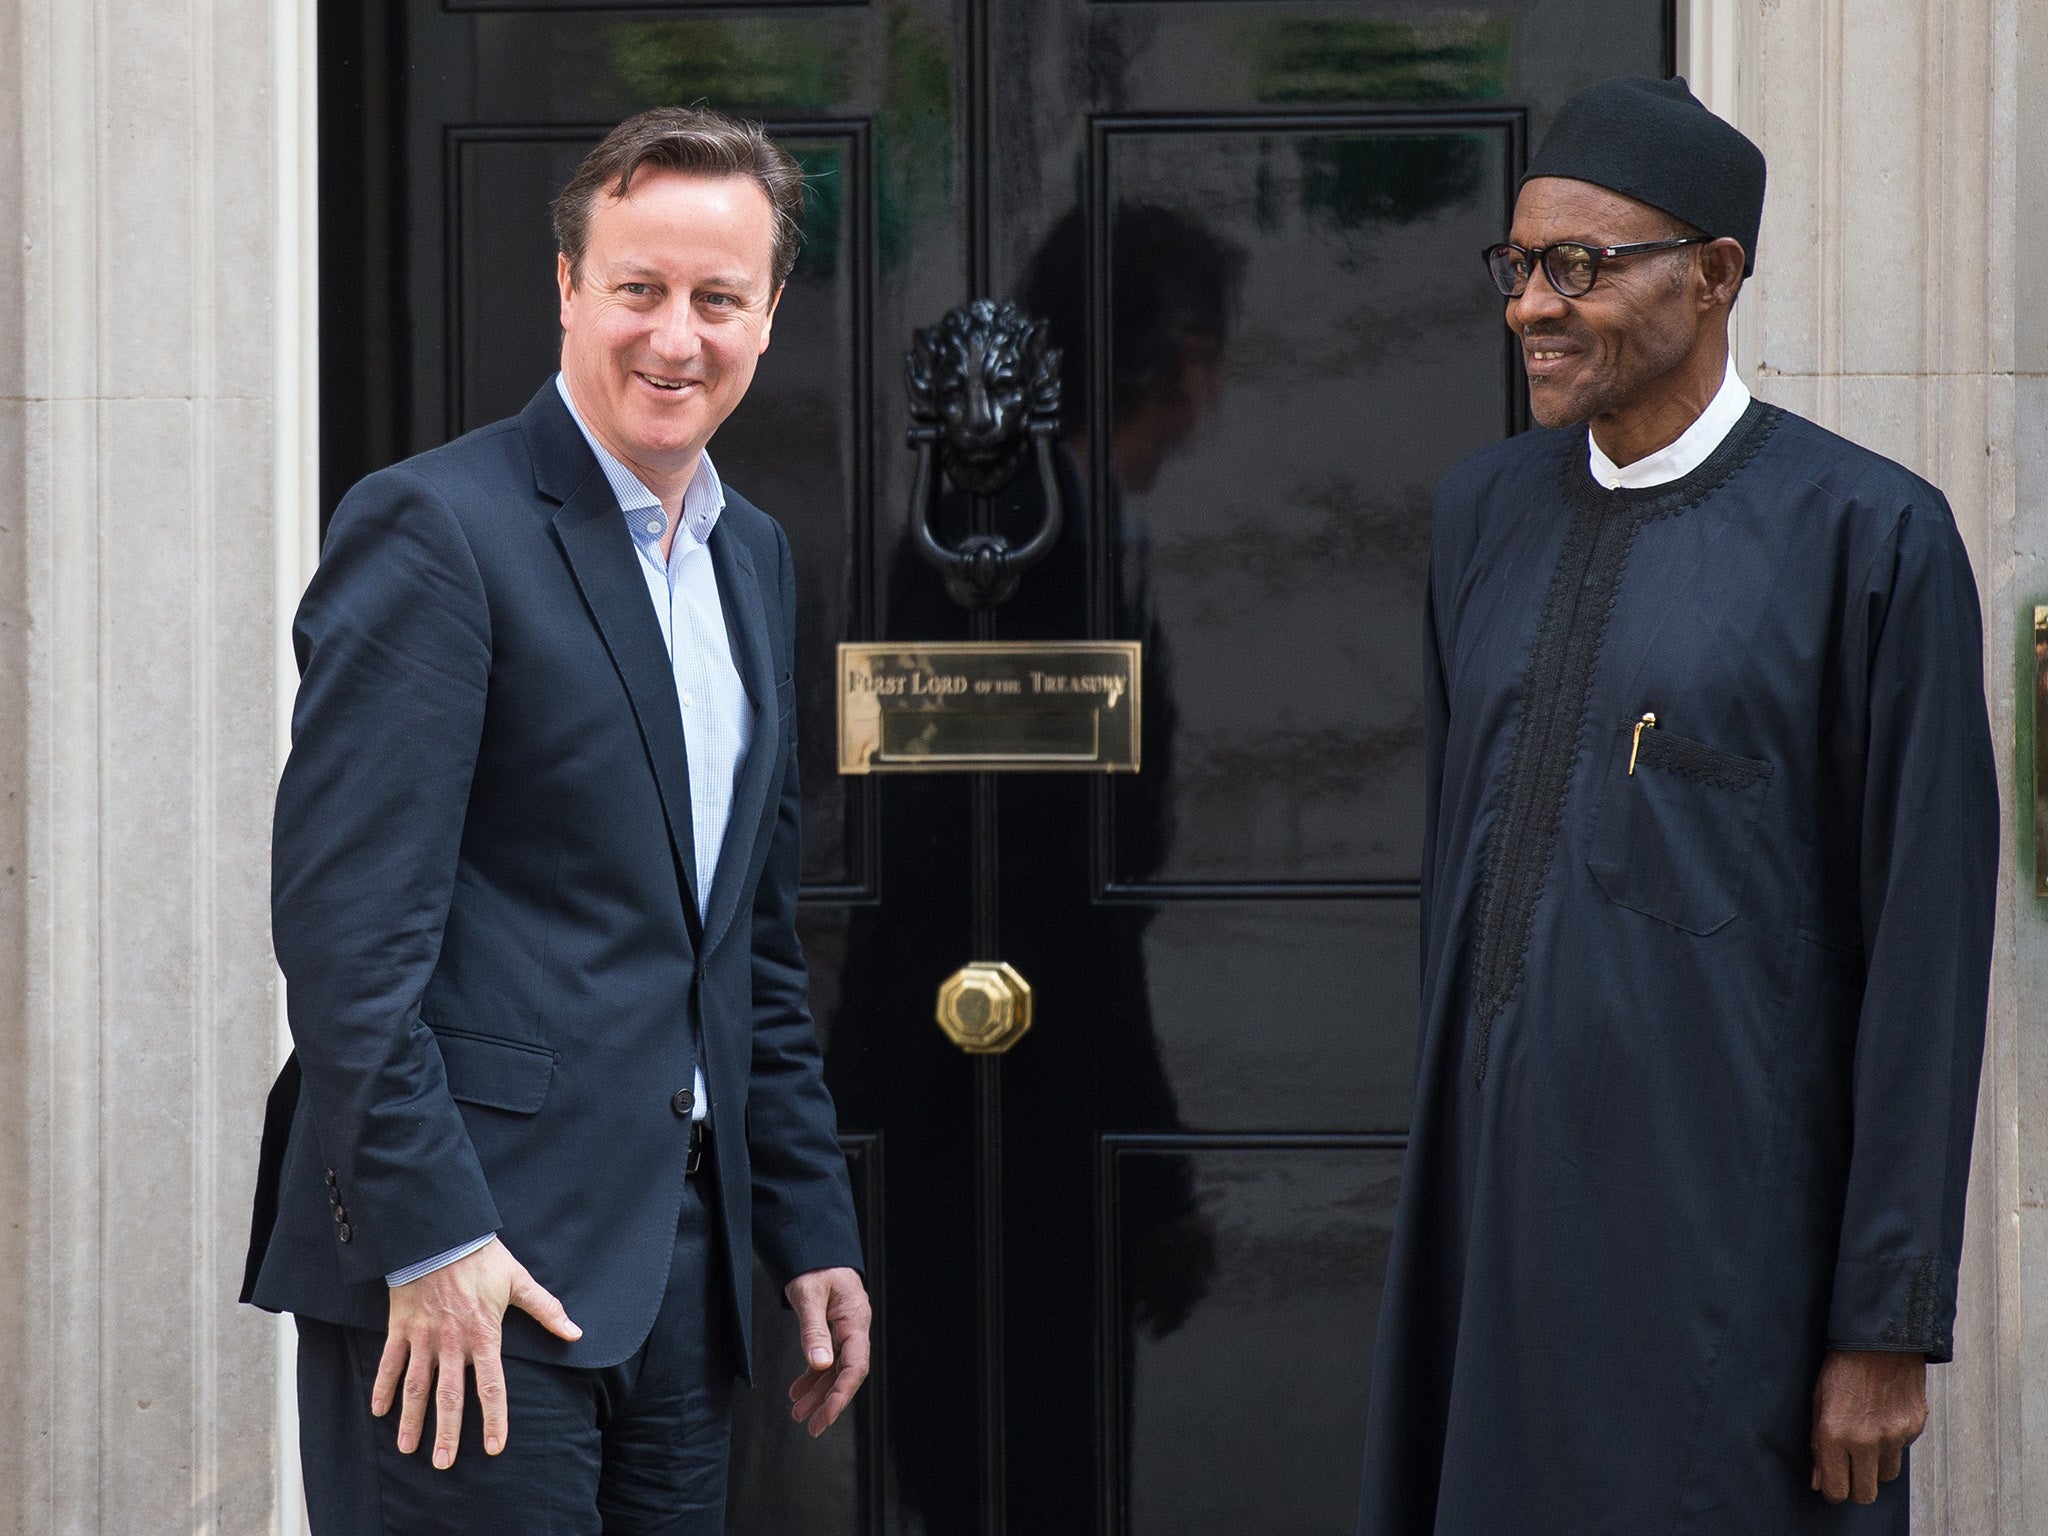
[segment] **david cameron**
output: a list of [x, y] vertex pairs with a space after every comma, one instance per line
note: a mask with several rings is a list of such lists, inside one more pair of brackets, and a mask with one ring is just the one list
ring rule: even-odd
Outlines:
[[809, 1369], [790, 1389], [793, 1416], [819, 1434], [841, 1414], [868, 1372], [870, 1317], [853, 1205], [812, 1021], [795, 921], [800, 860], [790, 545], [776, 523], [721, 481], [706, 448], [749, 387], [797, 249], [802, 176], [759, 128], [706, 110], [660, 109], [625, 121], [591, 153], [555, 203], [562, 366], [519, 415], [367, 477], [340, 504], [293, 629], [300, 681], [273, 832], [273, 930], [295, 1050], [270, 1097], [243, 1300], [297, 1316], [301, 1457], [315, 1535], [722, 1532], [732, 1392], [748, 1371], [750, 1275], [757, 1254], [797, 1313]]

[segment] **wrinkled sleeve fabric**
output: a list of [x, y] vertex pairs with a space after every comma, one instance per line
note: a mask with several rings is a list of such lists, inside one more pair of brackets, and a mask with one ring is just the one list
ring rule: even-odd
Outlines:
[[[785, 723], [787, 763], [770, 850], [757, 889], [751, 929], [753, 1018], [748, 1125], [755, 1249], [780, 1289], [798, 1275], [832, 1267], [863, 1268], [863, 1258], [844, 1155], [838, 1143], [835, 1107], [824, 1081], [822, 1059], [808, 1002], [808, 974], [795, 922], [801, 866], [800, 793], [794, 714]], [[782, 621], [793, 629], [796, 597], [789, 546], [777, 529]]]
[[1964, 1209], [1984, 1034], [1999, 847], [1998, 791], [1983, 689], [1981, 622], [1974, 576], [1946, 503], [1930, 490], [1930, 500], [1906, 508], [1851, 595], [1843, 670], [1863, 712], [1859, 892], [1865, 980], [1854, 1051], [1852, 1151], [1827, 1336], [1833, 1347], [1922, 1352], [1934, 1363], [1950, 1359]]
[[292, 749], [280, 783], [273, 838], [273, 932], [303, 1084], [301, 1100], [353, 1238], [336, 1249], [345, 1281], [381, 1281], [502, 1226], [420, 1003], [440, 953], [483, 725], [492, 653], [488, 602], [475, 558], [452, 511], [434, 487], [403, 467], [365, 479], [339, 508], [293, 629], [301, 680], [294, 709]]

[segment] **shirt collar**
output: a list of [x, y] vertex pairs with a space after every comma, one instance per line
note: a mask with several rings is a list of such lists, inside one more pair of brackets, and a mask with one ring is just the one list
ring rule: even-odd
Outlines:
[[[564, 375], [558, 372], [555, 381], [559, 394], [602, 469], [624, 515], [635, 543], [656, 547], [669, 530], [668, 515], [660, 500], [628, 466], [611, 454], [590, 429], [573, 401]], [[683, 532], [700, 544], [707, 542], [725, 504], [722, 483], [706, 450], [700, 453], [698, 467], [685, 491], [681, 508]]]
[[1726, 438], [1751, 404], [1751, 394], [1739, 377], [1730, 356], [1722, 384], [1713, 399], [1691, 425], [1673, 443], [1626, 466], [1616, 466], [1588, 433], [1590, 473], [1606, 489], [1641, 489], [1677, 481], [1699, 467]]

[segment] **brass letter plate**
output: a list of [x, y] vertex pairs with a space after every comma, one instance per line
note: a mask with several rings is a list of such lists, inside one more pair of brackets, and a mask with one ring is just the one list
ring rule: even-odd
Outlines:
[[839, 772], [846, 774], [955, 771], [1139, 771], [1141, 643], [1121, 641], [896, 643], [839, 645]]
[[2048, 898], [2048, 604], [2034, 609], [2034, 771], [2035, 779], [2033, 803], [2037, 895]]

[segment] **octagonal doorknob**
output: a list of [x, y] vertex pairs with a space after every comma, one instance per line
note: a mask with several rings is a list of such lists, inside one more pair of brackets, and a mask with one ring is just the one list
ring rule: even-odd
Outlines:
[[1005, 961], [973, 961], [940, 984], [935, 1015], [940, 1028], [955, 1045], [969, 1054], [998, 1054], [1007, 1051], [1030, 1030], [1032, 1019], [1032, 989], [1019, 972]]

